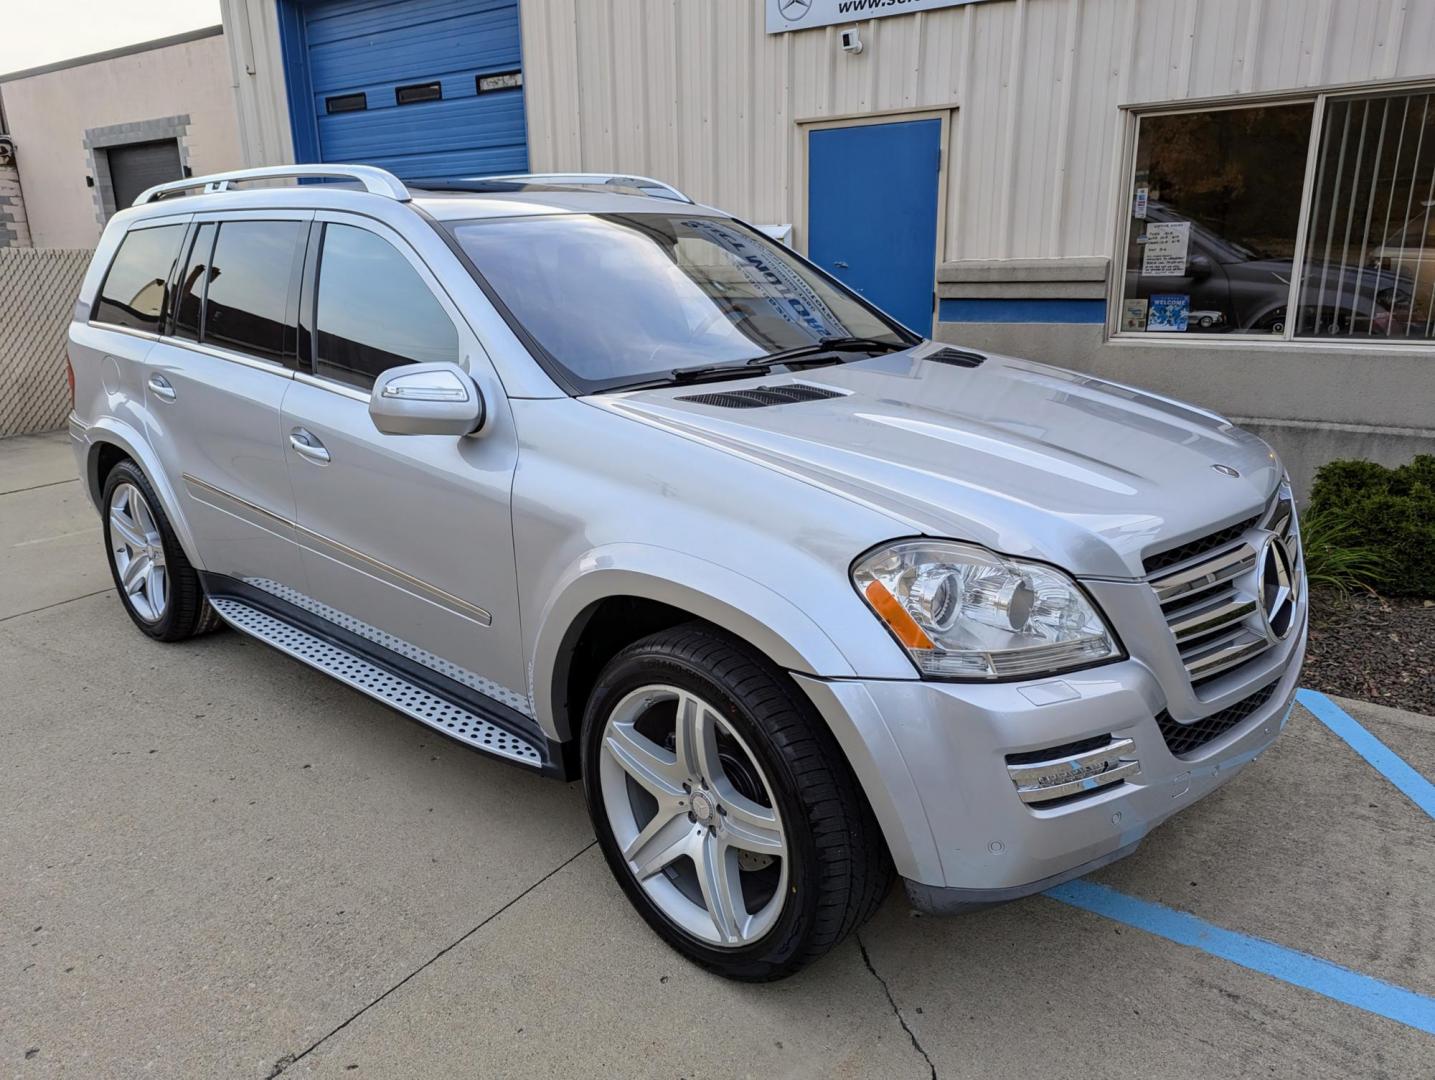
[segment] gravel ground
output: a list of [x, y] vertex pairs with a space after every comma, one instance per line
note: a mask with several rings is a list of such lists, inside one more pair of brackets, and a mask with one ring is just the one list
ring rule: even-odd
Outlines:
[[1302, 684], [1318, 690], [1435, 716], [1435, 601], [1405, 598], [1389, 598], [1353, 591], [1346, 597], [1331, 593], [1315, 593], [1312, 599], [1310, 637]]

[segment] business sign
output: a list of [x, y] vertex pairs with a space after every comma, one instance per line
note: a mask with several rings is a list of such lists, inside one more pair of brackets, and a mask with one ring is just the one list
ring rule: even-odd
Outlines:
[[857, 22], [868, 19], [958, 6], [979, 0], [767, 0], [766, 31], [771, 34], [831, 25]]

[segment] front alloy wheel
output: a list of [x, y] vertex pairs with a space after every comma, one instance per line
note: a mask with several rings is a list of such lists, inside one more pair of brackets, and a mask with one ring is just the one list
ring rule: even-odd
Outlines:
[[761, 938], [775, 924], [786, 896], [788, 849], [769, 783], [749, 748], [706, 700], [677, 686], [649, 685], [628, 693], [609, 714], [602, 743], [601, 782], [607, 820], [629, 869], [652, 901], [670, 920], [694, 936], [722, 948], [746, 944]]
[[586, 702], [582, 735], [582, 770], [589, 809], [602, 851], [625, 894], [652, 928], [680, 953], [713, 971], [745, 981], [786, 977], [832, 948], [873, 913], [890, 886], [893, 871], [879, 828], [833, 735], [791, 679], [750, 646], [700, 622], [655, 633], [621, 650], [604, 668]]

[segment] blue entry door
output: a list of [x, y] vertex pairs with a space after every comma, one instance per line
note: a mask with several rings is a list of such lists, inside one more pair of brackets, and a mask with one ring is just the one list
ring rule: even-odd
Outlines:
[[931, 335], [933, 319], [942, 120], [931, 119], [819, 129], [808, 133], [808, 258], [904, 324], [923, 335]]

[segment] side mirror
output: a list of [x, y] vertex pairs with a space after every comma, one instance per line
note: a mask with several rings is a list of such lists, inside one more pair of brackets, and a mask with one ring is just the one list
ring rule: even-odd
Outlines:
[[1209, 278], [1214, 273], [1214, 267], [1209, 257], [1197, 253], [1189, 258], [1187, 266], [1187, 276], [1197, 280], [1203, 280]]
[[486, 418], [485, 402], [477, 386], [467, 372], [452, 362], [405, 365], [389, 369], [376, 378], [371, 394], [369, 412], [376, 428], [382, 433], [392, 435], [468, 435], [481, 428]]

